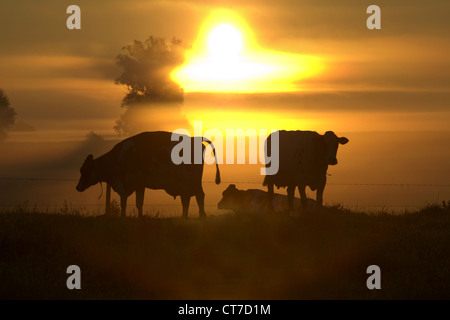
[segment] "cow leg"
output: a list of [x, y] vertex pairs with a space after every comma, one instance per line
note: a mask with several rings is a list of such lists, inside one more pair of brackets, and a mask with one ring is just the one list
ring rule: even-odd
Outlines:
[[120, 195], [121, 205], [121, 216], [122, 218], [126, 216], [126, 214], [127, 200], [128, 196], [124, 195]]
[[183, 195], [185, 196], [181, 196], [181, 199], [183, 211], [182, 216], [183, 218], [187, 218], [188, 216], [188, 212], [190, 200], [191, 196], [189, 196]]
[[199, 192], [195, 195], [196, 199], [199, 209], [199, 216], [200, 218], [204, 218], [206, 215], [204, 208], [204, 199], [205, 195], [202, 189], [201, 188], [200, 192]]
[[324, 176], [322, 180], [317, 189], [316, 197], [316, 201], [319, 206], [321, 206], [323, 203], [323, 196], [324, 190], [326, 183], [326, 176]]
[[298, 186], [299, 191], [301, 200], [302, 210], [303, 212], [306, 209], [308, 200], [307, 197], [305, 188], [307, 187], [303, 186]]
[[323, 202], [323, 194], [325, 185], [321, 186], [319, 186], [317, 190], [316, 197], [316, 203], [320, 206], [322, 206]]
[[273, 213], [274, 211], [273, 205], [274, 191], [274, 185], [272, 184], [268, 184], [268, 206], [269, 212]]
[[288, 214], [293, 211], [294, 204], [294, 200], [295, 190], [296, 186], [295, 185], [293, 186], [288, 186], [287, 189], [288, 207]]
[[137, 188], [136, 191], [136, 206], [138, 210], [138, 217], [141, 218], [143, 217], [143, 206], [144, 198], [145, 188]]

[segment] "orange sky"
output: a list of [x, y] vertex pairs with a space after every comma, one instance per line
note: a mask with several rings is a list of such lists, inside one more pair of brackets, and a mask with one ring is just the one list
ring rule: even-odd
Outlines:
[[[220, 118], [221, 125], [227, 125], [223, 113], [233, 114], [234, 123], [251, 123], [252, 118], [262, 126], [265, 121], [274, 120], [276, 127], [306, 126], [314, 130], [323, 130], [330, 127], [340, 130], [445, 130], [450, 119], [448, 106], [450, 82], [449, 63], [450, 44], [447, 40], [450, 27], [446, 14], [450, 8], [448, 1], [435, 1], [432, 6], [425, 6], [420, 1], [377, 1], [382, 10], [382, 30], [371, 31], [365, 27], [367, 5], [357, 1], [344, 1], [337, 4], [330, 0], [316, 2], [304, 1], [192, 1], [82, 1], [78, 3], [82, 11], [82, 30], [70, 31], [65, 26], [65, 4], [55, 1], [3, 1], [0, 5], [0, 21], [5, 27], [0, 28], [2, 47], [0, 54], [0, 87], [5, 91], [18, 114], [18, 122], [24, 122], [37, 129], [31, 136], [43, 136], [52, 130], [73, 132], [67, 135], [83, 137], [90, 129], [106, 135], [115, 135], [112, 126], [121, 113], [120, 102], [126, 90], [113, 82], [120, 72], [114, 63], [123, 46], [135, 39], [144, 40], [150, 35], [170, 38], [175, 36], [193, 45], [194, 51], [215, 25], [215, 12], [225, 11], [230, 13], [244, 37], [244, 48], [250, 49], [246, 58], [251, 62], [257, 61], [258, 54], [266, 54], [266, 64], [294, 69], [301, 65], [303, 57], [312, 57], [319, 67], [314, 67], [307, 59], [305, 65], [313, 71], [304, 77], [299, 70], [290, 75], [280, 72], [277, 83], [272, 79], [254, 85], [255, 91], [300, 91], [287, 94], [242, 95], [237, 98], [233, 95], [201, 94], [191, 93], [188, 84], [181, 115], [191, 123], [195, 120], [209, 121], [213, 125], [218, 123], [215, 119]], [[210, 87], [198, 87], [193, 91], [211, 91]], [[148, 128], [160, 125], [149, 120]], [[211, 103], [224, 106], [220, 111]]]
[[[124, 109], [119, 106], [127, 90], [113, 82], [121, 72], [114, 61], [124, 45], [153, 36], [170, 38], [175, 37], [193, 45], [186, 57], [204, 59], [207, 36], [216, 24], [235, 22], [243, 37], [242, 55], [248, 63], [260, 63], [290, 71], [252, 84], [253, 92], [249, 93], [245, 81], [237, 87], [240, 92], [214, 93], [209, 86], [186, 87], [184, 103], [170, 110], [166, 107], [155, 107], [136, 114], [141, 130], [169, 130], [192, 125], [195, 120], [202, 120], [204, 128], [302, 129], [323, 132], [330, 130], [350, 138], [350, 143], [339, 151], [339, 165], [332, 170], [331, 182], [346, 182], [447, 183], [448, 179], [450, 104], [450, 41], [449, 0], [435, 0], [432, 5], [416, 0], [376, 0], [382, 11], [382, 29], [373, 31], [366, 28], [366, 7], [374, 3], [355, 0], [334, 1], [268, 0], [215, 0], [185, 1], [119, 0], [77, 1], [82, 11], [82, 30], [67, 30], [66, 25], [68, 3], [51, 0], [34, 1], [28, 0], [15, 1], [5, 0], [0, 2], [0, 87], [7, 95], [17, 113], [17, 125], [9, 133], [0, 168], [4, 174], [27, 175], [76, 176], [86, 151], [65, 142], [85, 139], [87, 132], [94, 131], [109, 139], [119, 139], [113, 128]], [[448, 189], [438, 189], [396, 190], [332, 187], [327, 185], [326, 202], [338, 201], [348, 205], [378, 204], [422, 204], [448, 197]], [[60, 198], [83, 202], [89, 196], [94, 202], [98, 197], [98, 188], [91, 189], [88, 194], [74, 194], [72, 182], [68, 182]], [[213, 209], [226, 185], [215, 186], [207, 185], [207, 204]], [[60, 141], [55, 145], [33, 144], [33, 153], [22, 155], [22, 145], [16, 141]], [[223, 166], [225, 181], [232, 181], [243, 168]], [[224, 10], [230, 13], [233, 21], [210, 20], [216, 13]], [[60, 161], [60, 172], [46, 172], [49, 160]], [[55, 190], [43, 188], [40, 200], [53, 199]], [[149, 193], [149, 199], [173, 201], [159, 193]], [[18, 201], [25, 200], [22, 186], [17, 186]], [[301, 65], [314, 71], [302, 75]], [[205, 181], [209, 180], [213, 170], [205, 170]], [[254, 184], [237, 186], [243, 188], [262, 187]]]

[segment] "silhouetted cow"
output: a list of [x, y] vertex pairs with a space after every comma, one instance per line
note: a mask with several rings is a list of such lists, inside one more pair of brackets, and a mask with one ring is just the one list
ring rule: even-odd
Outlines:
[[[156, 189], [162, 189], [175, 198], [180, 195], [183, 209], [183, 217], [187, 218], [190, 198], [195, 195], [198, 204], [200, 217], [205, 216], [204, 205], [204, 194], [202, 186], [203, 162], [203, 154], [205, 147], [201, 141], [211, 144], [215, 158], [215, 151], [211, 141], [200, 137], [191, 137], [175, 135], [180, 138], [190, 139], [191, 153], [191, 164], [184, 163], [177, 165], [172, 162], [171, 154], [173, 147], [180, 142], [171, 140], [172, 133], [159, 131], [157, 132], [145, 132], [126, 139], [115, 145], [111, 151], [95, 159], [90, 154], [85, 160], [80, 170], [81, 176], [76, 189], [81, 192], [100, 182], [106, 182], [120, 195], [121, 205], [121, 215], [125, 216], [126, 212], [127, 198], [136, 191], [136, 204], [139, 216], [143, 214], [142, 210], [145, 188]], [[194, 139], [201, 145], [202, 156], [200, 164], [194, 164]], [[220, 184], [220, 173], [216, 157], [216, 184]]]
[[[345, 145], [349, 140], [344, 137], [337, 137], [334, 132], [328, 131], [323, 135], [310, 131], [279, 131], [279, 169], [277, 173], [273, 175], [266, 175], [264, 179], [263, 185], [268, 186], [269, 200], [272, 203], [274, 192], [274, 185], [278, 187], [287, 187], [287, 193], [289, 205], [289, 210], [293, 210], [293, 203], [295, 188], [298, 187], [303, 208], [307, 206], [307, 200], [305, 188], [309, 186], [313, 191], [317, 190], [316, 199], [317, 204], [322, 205], [328, 165], [337, 165], [337, 159], [336, 157], [339, 144]], [[271, 153], [270, 146], [272, 133], [266, 140], [266, 146], [269, 154]]]
[[[268, 195], [268, 192], [258, 189], [238, 190], [234, 184], [230, 184], [226, 190], [222, 194], [222, 198], [218, 204], [218, 209], [232, 210], [236, 213], [247, 213], [266, 214], [272, 211], [277, 212], [288, 212], [288, 200], [286, 195], [274, 194], [271, 208]], [[294, 205], [300, 206], [300, 198], [294, 198]], [[308, 205], [314, 205], [315, 201], [311, 199], [308, 199]]]

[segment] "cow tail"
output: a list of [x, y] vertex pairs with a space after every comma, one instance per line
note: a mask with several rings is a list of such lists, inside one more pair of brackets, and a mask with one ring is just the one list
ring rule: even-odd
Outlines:
[[204, 141], [210, 145], [212, 145], [211, 146], [215, 160], [216, 166], [216, 173], [215, 182], [216, 184], [220, 184], [221, 181], [220, 172], [217, 159], [216, 154], [215, 148], [212, 142], [209, 140], [205, 138], [203, 138], [203, 142]]

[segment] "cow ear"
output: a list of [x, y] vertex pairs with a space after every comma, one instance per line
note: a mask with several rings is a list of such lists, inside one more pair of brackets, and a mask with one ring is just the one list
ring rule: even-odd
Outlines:
[[343, 145], [344, 145], [349, 142], [349, 139], [345, 138], [347, 137], [342, 137], [340, 138], [339, 139], [339, 143]]
[[228, 188], [231, 189], [236, 189], [236, 185], [234, 184], [230, 184]]
[[93, 155], [91, 154], [89, 154], [86, 159], [85, 161], [88, 162], [89, 160], [89, 162], [94, 160], [93, 157]]

